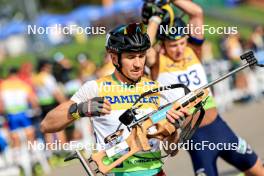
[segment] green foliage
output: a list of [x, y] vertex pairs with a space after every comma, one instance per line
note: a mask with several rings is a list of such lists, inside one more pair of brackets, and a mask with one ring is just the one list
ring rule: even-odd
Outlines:
[[244, 4], [234, 8], [222, 8], [218, 9], [223, 11], [225, 15], [234, 17], [235, 18], [241, 19], [245, 21], [251, 21], [264, 25], [264, 21], [263, 19], [264, 13], [264, 9], [263, 7], [247, 5], [248, 4]]
[[[76, 68], [78, 67], [76, 57], [78, 53], [83, 52], [88, 53], [91, 57], [92, 60], [99, 66], [102, 61], [103, 57], [103, 53], [105, 50], [104, 46], [105, 40], [105, 36], [95, 36], [97, 37], [92, 37], [88, 38], [87, 42], [83, 44], [77, 43], [73, 43], [57, 47], [50, 49], [47, 53], [43, 53], [43, 56], [47, 57], [52, 58], [55, 53], [58, 52], [62, 52], [66, 57], [70, 59]], [[19, 67], [22, 63], [29, 62], [36, 64], [37, 60], [37, 56], [31, 53], [32, 54], [27, 53], [29, 54], [24, 54], [20, 56], [15, 57], [11, 57], [5, 58], [4, 62], [1, 63], [1, 67], [0, 74], [1, 77], [5, 77], [10, 67], [15, 67], [19, 68]]]
[[[249, 26], [244, 26], [239, 24], [235, 24], [225, 21], [219, 20], [215, 20], [215, 18], [207, 17], [205, 19], [205, 24], [209, 25], [209, 27], [237, 27], [237, 29], [240, 34], [242, 39], [245, 40], [249, 39], [249, 37], [252, 31], [252, 28]], [[223, 35], [219, 34], [213, 34], [205, 33], [205, 37], [208, 41], [212, 42], [213, 46], [213, 52], [216, 57], [221, 57], [221, 54], [219, 50], [220, 40]]]
[[74, 62], [76, 62], [76, 59], [75, 59], [78, 53], [83, 52], [88, 53], [91, 57], [92, 60], [98, 65], [100, 64], [103, 58], [103, 53], [105, 50], [104, 44], [105, 42], [105, 36], [103, 36], [99, 35], [101, 36], [90, 37], [87, 41], [87, 42], [82, 44], [78, 43], [73, 43], [66, 45], [54, 48], [49, 51], [49, 55], [51, 56], [55, 54], [57, 52], [61, 52], [70, 59]]
[[[83, 44], [77, 43], [73, 43], [57, 47], [51, 48], [48, 52], [42, 53], [50, 57], [51, 57], [57, 52], [62, 52], [66, 56], [73, 61], [74, 66], [77, 68], [76, 55], [80, 52], [86, 52], [90, 55], [92, 60], [96, 62], [97, 65], [101, 65], [103, 57], [103, 53], [105, 50], [104, 46], [105, 40], [105, 36], [96, 36], [88, 38], [87, 42]], [[264, 9], [260, 7], [251, 6], [247, 5], [243, 5], [233, 8], [224, 8], [221, 4], [220, 0], [218, 2], [218, 10], [222, 11], [224, 16], [225, 15], [231, 16], [240, 20], [244, 20], [248, 21], [248, 20], [256, 22], [260, 24], [264, 24], [263, 17], [264, 13]], [[252, 30], [252, 26], [231, 23], [226, 20], [221, 20], [207, 16], [205, 18], [205, 24], [206, 24], [212, 27], [227, 26], [237, 26], [243, 40], [248, 39]], [[11, 58], [11, 57], [5, 59], [5, 61], [1, 64], [0, 75], [5, 76], [8, 69], [12, 66], [19, 67], [22, 63], [27, 62], [32, 62], [34, 65], [36, 62], [36, 56], [32, 54], [25, 54], [20, 56]], [[214, 55], [218, 57], [222, 56], [219, 50], [219, 42], [222, 35], [213, 34], [213, 35], [206, 33], [205, 36], [208, 41], [212, 42]], [[205, 6], [205, 10], [211, 10], [206, 8]], [[202, 1], [206, 0], [199, 0]]]

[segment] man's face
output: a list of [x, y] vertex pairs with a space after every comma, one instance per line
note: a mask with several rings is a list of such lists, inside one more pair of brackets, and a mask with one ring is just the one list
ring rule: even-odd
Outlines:
[[179, 61], [183, 59], [183, 57], [184, 51], [187, 45], [187, 39], [188, 38], [184, 37], [178, 40], [168, 40], [164, 41], [164, 46], [166, 54], [173, 60], [175, 61]]
[[135, 81], [137, 81], [143, 74], [146, 57], [146, 52], [131, 52], [127, 53], [122, 53], [121, 58], [122, 70], [123, 74], [127, 76], [129, 78]]
[[44, 70], [49, 73], [53, 72], [52, 71], [52, 65], [51, 64], [47, 64], [44, 66]]

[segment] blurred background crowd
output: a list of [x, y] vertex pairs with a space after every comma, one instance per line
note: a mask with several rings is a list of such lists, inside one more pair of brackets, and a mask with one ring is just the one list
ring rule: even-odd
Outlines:
[[[28, 25], [43, 27], [56, 27], [56, 23], [63, 26], [76, 25], [84, 28], [88, 26], [98, 27], [102, 26], [106, 27], [106, 31], [119, 24], [140, 21], [140, 10], [143, 3], [142, 0], [61, 0], [57, 1], [29, 0], [0, 0], [0, 116], [0, 175], [40, 175], [49, 173], [53, 167], [64, 165], [63, 160], [67, 152], [61, 151], [49, 152], [51, 151], [28, 150], [28, 141], [34, 141], [38, 143], [51, 142], [59, 140], [63, 143], [74, 140], [90, 143], [88, 122], [83, 119], [65, 130], [56, 134], [42, 135], [39, 129], [40, 122], [48, 111], [69, 98], [85, 81], [95, 79], [112, 73], [114, 68], [109, 57], [104, 50], [105, 35], [90, 35], [74, 33], [70, 35], [65, 35], [55, 28], [51, 32], [42, 34], [28, 34]], [[205, 34], [206, 40], [203, 46], [203, 58], [209, 80], [213, 80], [223, 74], [241, 65], [240, 55], [246, 51], [253, 50], [260, 62], [264, 63], [264, 2], [260, 0], [215, 0], [211, 2], [204, 0], [193, 0], [204, 8], [205, 16], [205, 23], [212, 27], [225, 26], [237, 26], [239, 33], [229, 35]], [[246, 103], [263, 99], [264, 89], [264, 72], [258, 69], [244, 71], [212, 88], [221, 111], [226, 111], [231, 108], [234, 103]], [[16, 121], [14, 117], [21, 120]]]

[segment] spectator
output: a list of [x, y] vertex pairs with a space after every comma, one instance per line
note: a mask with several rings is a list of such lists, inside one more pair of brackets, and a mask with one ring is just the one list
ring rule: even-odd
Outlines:
[[[34, 78], [34, 84], [36, 88], [36, 92], [38, 97], [39, 97], [39, 103], [41, 107], [42, 113], [41, 117], [44, 118], [47, 113], [52, 109], [54, 108], [60, 103], [64, 102], [66, 99], [64, 95], [60, 89], [59, 88], [55, 78], [54, 77], [51, 73], [52, 73], [52, 67], [51, 62], [46, 59], [39, 59], [37, 67], [37, 73]], [[61, 132], [56, 133], [56, 135], [50, 134], [46, 134], [45, 136], [46, 142], [52, 142], [55, 140], [54, 137], [59, 139], [62, 143], [66, 142], [64, 131], [59, 131]]]
[[31, 87], [33, 88], [31, 89], [35, 89], [33, 87], [33, 66], [30, 62], [26, 62], [22, 64], [19, 70], [18, 77], [26, 83]]
[[71, 80], [71, 73], [73, 69], [72, 65], [68, 58], [67, 58], [61, 53], [59, 52], [54, 55], [54, 57], [55, 63], [53, 68], [53, 73], [57, 81], [63, 83], [63, 84]]
[[203, 58], [202, 60], [206, 63], [207, 63], [213, 60], [214, 58], [213, 51], [213, 47], [211, 42], [207, 41], [206, 40], [202, 46], [202, 58]]
[[[232, 34], [228, 36], [225, 42], [225, 45], [227, 57], [231, 64], [232, 65], [231, 70], [238, 68], [241, 64], [240, 55], [244, 54], [243, 53], [243, 49], [242, 44], [240, 40], [240, 35], [238, 34]], [[240, 102], [246, 102], [251, 99], [250, 98], [248, 91], [248, 83], [247, 78], [244, 72], [240, 72], [233, 76], [233, 83], [236, 93], [235, 99]]]
[[228, 59], [234, 64], [239, 65], [240, 61], [240, 56], [243, 52], [243, 50], [240, 40], [240, 35], [238, 34], [233, 34], [229, 35], [225, 41], [225, 47]]
[[257, 51], [264, 50], [264, 34], [263, 27], [259, 25], [259, 26], [256, 27], [251, 35], [250, 40], [249, 38], [249, 43], [250, 49], [255, 50], [253, 51]]
[[104, 76], [109, 75], [113, 73], [115, 69], [114, 64], [113, 66], [112, 61], [110, 55], [107, 53], [105, 53], [104, 62], [101, 68], [99, 68], [96, 72], [97, 79], [98, 78], [100, 78]]
[[73, 79], [73, 67], [69, 59], [65, 57], [62, 53], [56, 53], [54, 56], [55, 63], [53, 69], [54, 67], [53, 72], [56, 79], [59, 82], [62, 89], [64, 93], [67, 97], [71, 97], [75, 92], [77, 90], [78, 90], [81, 85], [81, 81], [78, 79]]
[[95, 79], [95, 75], [96, 67], [95, 63], [91, 60], [89, 55], [85, 53], [79, 53], [77, 56], [77, 60], [80, 65], [80, 70], [79, 68], [80, 72], [79, 70], [80, 77], [83, 83], [84, 82], [85, 82], [89, 80]]
[[226, 41], [228, 37], [228, 35], [223, 35], [220, 39], [219, 43], [221, 44], [218, 46], [218, 47], [222, 56], [224, 60], [228, 60], [227, 51], [226, 45]]

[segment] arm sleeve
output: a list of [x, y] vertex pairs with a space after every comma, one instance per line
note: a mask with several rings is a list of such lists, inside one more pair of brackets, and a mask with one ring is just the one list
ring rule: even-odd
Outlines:
[[71, 100], [77, 103], [79, 103], [87, 101], [87, 100], [98, 96], [98, 86], [96, 82], [97, 81], [89, 81], [85, 83], [71, 98]]
[[205, 39], [199, 39], [195, 37], [191, 36], [189, 36], [188, 41], [189, 43], [197, 46], [200, 46], [204, 43]]

